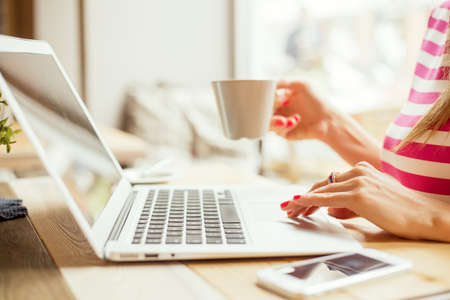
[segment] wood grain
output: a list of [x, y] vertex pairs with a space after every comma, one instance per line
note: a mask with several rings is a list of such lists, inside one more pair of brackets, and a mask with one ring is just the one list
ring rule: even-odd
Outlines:
[[[450, 245], [446, 244], [404, 241], [387, 243], [365, 243], [366, 247], [378, 249], [413, 261], [414, 267], [412, 272], [392, 276], [361, 284], [315, 298], [316, 299], [400, 299], [445, 290], [450, 287]], [[279, 297], [256, 286], [256, 274], [259, 269], [274, 266], [278, 266], [290, 262], [305, 259], [302, 257], [284, 259], [265, 259], [198, 262], [186, 263], [189, 267], [230, 299], [249, 299], [253, 297], [257, 299], [273, 299]]]
[[[41, 242], [28, 217], [7, 221], [0, 223], [0, 299], [10, 300], [25, 299], [75, 299], [67, 284], [44, 246]], [[8, 187], [3, 184], [0, 188], [3, 196], [15, 197], [15, 195], [8, 191]]]
[[223, 299], [223, 296], [185, 266], [178, 263], [113, 263], [98, 259], [70, 213], [59, 191], [52, 180], [47, 177], [23, 179], [12, 182], [11, 186], [25, 202], [34, 225], [42, 240], [45, 244], [77, 299], [181, 299], [185, 300], [206, 299]]
[[[35, 226], [76, 297], [82, 299], [97, 299], [101, 298], [116, 299], [219, 299], [223, 297], [230, 299], [279, 299], [278, 296], [256, 286], [256, 273], [259, 269], [270, 266], [275, 266], [304, 258], [276, 259], [242, 259], [207, 261], [195, 261], [182, 264], [172, 263], [151, 263], [115, 264], [101, 261], [97, 259], [75, 223], [59, 193], [49, 178], [19, 180], [12, 183], [13, 188], [25, 199]], [[450, 244], [420, 241], [403, 240], [385, 232], [367, 221], [357, 219], [344, 224], [366, 247], [378, 249], [409, 259], [414, 263], [414, 271], [364, 283], [318, 297], [315, 299], [400, 299], [444, 290], [450, 288]], [[273, 185], [270, 181], [256, 176], [236, 172], [222, 165], [200, 164], [186, 170], [182, 178], [172, 182], [178, 184], [246, 184]]]

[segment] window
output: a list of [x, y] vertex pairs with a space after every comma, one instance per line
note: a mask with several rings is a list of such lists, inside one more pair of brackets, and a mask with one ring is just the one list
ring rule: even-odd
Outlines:
[[[235, 2], [235, 67], [237, 78], [281, 78], [305, 80], [333, 105], [344, 111], [354, 114], [358, 112], [358, 119], [368, 125], [378, 110], [392, 110], [392, 117], [406, 99], [408, 94], [416, 59], [426, 26], [426, 20], [431, 8], [437, 2], [428, 0], [290, 0], [249, 0]], [[267, 138], [264, 144], [265, 168], [270, 173], [288, 166], [288, 175], [283, 175], [293, 181], [309, 179], [314, 180], [329, 173], [330, 169], [346, 167], [334, 153], [319, 143], [308, 141], [295, 143], [291, 146], [273, 136]], [[389, 118], [384, 122], [376, 122], [367, 128], [381, 137], [389, 122]], [[310, 175], [301, 174], [291, 169], [297, 168]]]

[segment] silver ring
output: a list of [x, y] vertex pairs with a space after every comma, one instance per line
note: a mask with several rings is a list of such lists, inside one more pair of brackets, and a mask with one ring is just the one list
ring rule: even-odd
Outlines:
[[328, 181], [329, 185], [331, 183], [335, 183], [336, 181], [336, 172], [332, 171], [328, 177]]

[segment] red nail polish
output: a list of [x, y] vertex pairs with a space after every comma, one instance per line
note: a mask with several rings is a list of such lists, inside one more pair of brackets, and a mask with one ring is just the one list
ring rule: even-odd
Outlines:
[[297, 122], [298, 122], [300, 118], [299, 117], [298, 115], [295, 115], [294, 118], [296, 121]]
[[282, 102], [282, 106], [286, 106], [291, 102], [289, 101], [291, 100], [287, 99]]
[[283, 208], [287, 207], [290, 201], [286, 201], [280, 204], [281, 208]]
[[287, 122], [287, 125], [286, 125], [288, 128], [293, 126], [294, 124], [294, 123], [290, 118]]
[[284, 121], [280, 119], [276, 119], [278, 120], [275, 120], [275, 125], [280, 127], [284, 126]]
[[292, 198], [295, 200], [297, 200], [301, 198], [301, 195], [296, 195]]
[[290, 215], [294, 212], [292, 211], [288, 211], [287, 214]]

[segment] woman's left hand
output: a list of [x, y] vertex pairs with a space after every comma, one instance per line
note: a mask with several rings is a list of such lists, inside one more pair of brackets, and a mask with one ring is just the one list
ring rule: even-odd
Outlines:
[[336, 175], [336, 181], [330, 184], [325, 180], [314, 185], [310, 192], [303, 195], [296, 195], [292, 200], [281, 203], [281, 208], [287, 212], [289, 217], [296, 217], [300, 214], [306, 216], [312, 213], [319, 207], [327, 207], [330, 215], [342, 219], [360, 216], [365, 218], [382, 228], [396, 235], [408, 238], [430, 238], [429, 228], [432, 228], [434, 217], [438, 214], [439, 204], [422, 196], [415, 192], [406, 188], [393, 178], [381, 172], [366, 162], [360, 162], [352, 169], [344, 173]]

